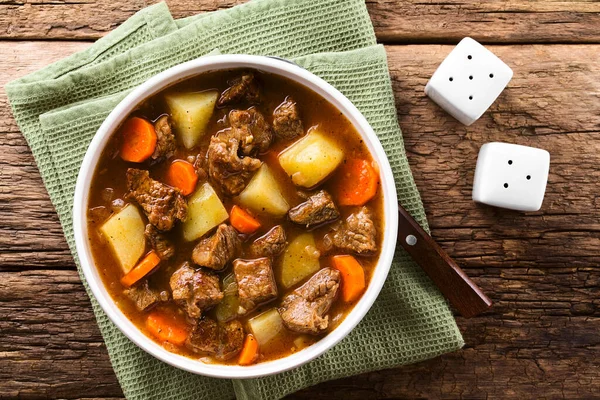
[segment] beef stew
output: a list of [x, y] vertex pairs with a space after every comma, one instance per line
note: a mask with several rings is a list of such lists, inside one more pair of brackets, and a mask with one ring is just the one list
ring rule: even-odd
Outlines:
[[230, 70], [208, 72], [165, 89], [142, 103], [113, 134], [100, 159], [91, 184], [88, 211], [89, 240], [93, 258], [108, 291], [124, 314], [146, 335], [173, 352], [212, 363], [247, 365], [284, 357], [313, 344], [337, 327], [358, 301], [368, 285], [380, 254], [384, 224], [383, 203], [377, 165], [354, 127], [338, 110], [314, 92], [283, 77], [258, 71]]

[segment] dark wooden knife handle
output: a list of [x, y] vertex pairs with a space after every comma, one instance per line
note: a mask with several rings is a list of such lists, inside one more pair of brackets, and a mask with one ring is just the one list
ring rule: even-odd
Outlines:
[[399, 219], [398, 240], [406, 251], [411, 255], [415, 262], [419, 264], [443, 294], [462, 316], [469, 318], [477, 315], [487, 310], [491, 306], [492, 302], [455, 262], [421, 227], [415, 220], [403, 207], [399, 205]]

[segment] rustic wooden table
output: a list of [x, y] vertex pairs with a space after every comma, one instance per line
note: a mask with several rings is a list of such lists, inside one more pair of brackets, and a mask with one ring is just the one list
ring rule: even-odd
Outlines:
[[[289, 397], [295, 399], [504, 398], [600, 398], [600, 218], [600, 3], [592, 1], [474, 1], [366, 0], [380, 42], [386, 44], [399, 117], [415, 179], [421, 191], [434, 237], [496, 302], [491, 312], [471, 320], [456, 318], [467, 345], [461, 351], [412, 366], [373, 373], [322, 384]], [[0, 398], [122, 398], [121, 392], [58, 221], [26, 143], [12, 117], [4, 90], [0, 90], [0, 347]], [[85, 1], [56, 0], [0, 0], [0, 85], [83, 49], [149, 3], [143, 0]], [[422, 90], [429, 77], [451, 47], [466, 35], [482, 41], [515, 70], [510, 85], [481, 120], [467, 128], [456, 122], [425, 97]], [[545, 201], [541, 212], [524, 214], [475, 205], [470, 199], [474, 166], [479, 146], [494, 139], [545, 148], [551, 152], [551, 169]], [[229, 7], [243, 0], [169, 0], [169, 5], [176, 18]]]

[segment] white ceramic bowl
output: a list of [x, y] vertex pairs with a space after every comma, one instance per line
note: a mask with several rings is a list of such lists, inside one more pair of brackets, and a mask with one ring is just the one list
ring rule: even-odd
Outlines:
[[[220, 378], [251, 378], [279, 373], [299, 366], [321, 355], [345, 337], [361, 320], [373, 304], [385, 281], [391, 264], [396, 242], [398, 221], [397, 210], [397, 196], [391, 168], [380, 142], [364, 117], [348, 99], [328, 83], [297, 65], [278, 59], [267, 57], [243, 55], [218, 55], [204, 57], [175, 66], [151, 78], [133, 91], [113, 110], [98, 130], [85, 155], [77, 181], [74, 200], [73, 221], [77, 252], [86, 279], [95, 297], [112, 322], [131, 340], [141, 348], [155, 357], [173, 366], [193, 373]], [[208, 364], [170, 352], [143, 334], [118, 308], [107, 291], [95, 266], [88, 241], [86, 212], [91, 181], [102, 151], [113, 133], [119, 126], [125, 117], [145, 99], [177, 82], [208, 71], [235, 68], [251, 68], [283, 76], [309, 88], [326, 99], [345, 115], [361, 135], [380, 168], [381, 182], [384, 199], [385, 227], [381, 254], [370, 283], [361, 299], [338, 327], [315, 344], [284, 358], [248, 366]]]

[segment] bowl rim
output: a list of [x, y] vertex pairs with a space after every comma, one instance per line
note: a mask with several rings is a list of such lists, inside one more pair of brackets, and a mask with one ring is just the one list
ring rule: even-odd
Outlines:
[[[373, 304], [385, 282], [391, 266], [396, 245], [398, 221], [397, 208], [397, 195], [394, 179], [389, 161], [375, 133], [363, 115], [345, 96], [327, 82], [301, 67], [286, 60], [263, 56], [239, 55], [207, 55], [172, 67], [152, 77], [137, 87], [122, 100], [106, 118], [94, 136], [87, 150], [80, 168], [76, 184], [73, 209], [73, 225], [76, 249], [84, 276], [94, 296], [110, 320], [136, 345], [159, 360], [182, 370], [209, 377], [246, 379], [276, 374], [298, 367], [320, 356], [347, 336], [364, 317]], [[106, 289], [94, 262], [89, 245], [86, 214], [91, 181], [101, 154], [112, 134], [121, 123], [123, 119], [145, 99], [176, 83], [204, 72], [238, 68], [254, 69], [286, 77], [312, 90], [323, 97], [346, 116], [361, 136], [379, 167], [383, 200], [385, 226], [381, 253], [370, 282], [363, 296], [341, 323], [334, 330], [314, 344], [285, 357], [248, 366], [213, 364], [190, 358], [169, 351], [140, 331], [119, 308]]]

